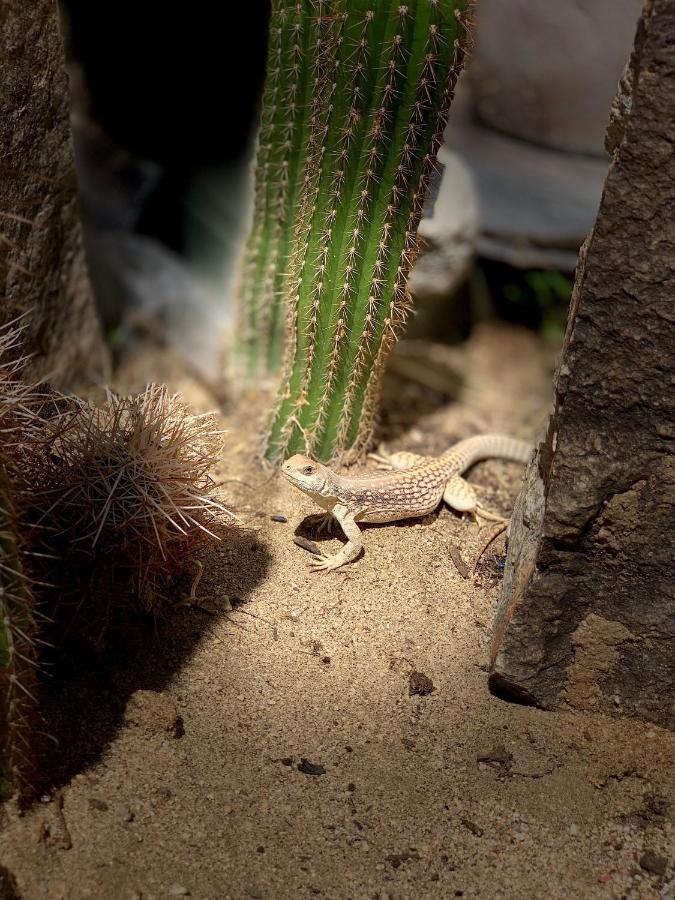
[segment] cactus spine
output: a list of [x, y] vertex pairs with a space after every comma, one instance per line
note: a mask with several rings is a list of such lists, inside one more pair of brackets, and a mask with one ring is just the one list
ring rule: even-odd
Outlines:
[[[360, 451], [370, 440], [384, 362], [405, 321], [410, 304], [405, 282], [416, 251], [416, 231], [465, 48], [467, 0], [410, 0], [406, 5], [376, 0], [318, 0], [293, 9], [307, 35], [299, 63], [306, 74], [299, 76], [309, 103], [301, 131], [293, 124], [295, 135], [304, 148], [301, 178], [294, 174], [298, 196], [292, 216], [291, 252], [280, 276], [287, 310], [286, 368], [277, 406], [267, 437], [265, 456], [274, 463], [293, 452], [306, 451], [325, 461], [349, 449]], [[281, 72], [273, 75], [277, 97], [287, 91], [288, 67], [281, 66]], [[274, 16], [288, 19], [290, 4], [276, 3]], [[281, 132], [272, 125], [268, 143], [278, 140]], [[281, 253], [269, 265], [281, 263]], [[263, 291], [258, 301], [268, 302]]]

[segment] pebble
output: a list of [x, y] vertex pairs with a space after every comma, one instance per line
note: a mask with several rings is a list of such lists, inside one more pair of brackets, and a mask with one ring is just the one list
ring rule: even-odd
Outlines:
[[[321, 551], [318, 545], [312, 541], [300, 535], [295, 535], [292, 541], [298, 546], [312, 554], [316, 555], [320, 555]], [[294, 590], [298, 588], [294, 586]]]
[[287, 523], [288, 521], [287, 517], [283, 515], [276, 514], [270, 516], [270, 520], [277, 523]]
[[579, 829], [578, 825], [573, 823], [569, 827], [569, 834], [575, 836], [579, 834]]
[[640, 867], [651, 874], [660, 876], [664, 875], [667, 867], [667, 861], [665, 857], [648, 848], [640, 857], [639, 860]]
[[174, 883], [174, 884], [170, 886], [169, 891], [170, 896], [174, 896], [178, 897], [183, 896], [189, 896], [190, 892], [188, 888], [178, 883]]
[[303, 757], [297, 767], [298, 771], [308, 775], [315, 776], [325, 775], [326, 770], [322, 765], [313, 763]]
[[415, 695], [424, 696], [431, 694], [435, 688], [433, 681], [428, 676], [421, 672], [413, 671], [409, 676], [409, 695], [411, 696]]
[[134, 817], [134, 813], [128, 805], [120, 805], [117, 811], [118, 817], [123, 823], [129, 823], [133, 821]]

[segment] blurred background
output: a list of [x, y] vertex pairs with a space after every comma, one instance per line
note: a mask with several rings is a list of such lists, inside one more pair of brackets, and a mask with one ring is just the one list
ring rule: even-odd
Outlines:
[[[206, 377], [213, 378], [221, 365], [222, 338], [232, 318], [232, 296], [238, 255], [248, 222], [258, 102], [264, 76], [268, 6], [266, 0], [219, 6], [199, 0], [180, 6], [125, 0], [61, 0], [71, 80], [76, 163], [79, 174], [87, 255], [97, 301], [111, 346], [118, 351], [148, 338], [177, 351]], [[642, 0], [478, 0], [476, 44], [458, 90], [439, 159], [439, 171], [420, 230], [426, 247], [410, 278], [418, 309], [408, 336], [452, 343], [465, 339], [478, 322], [497, 317], [524, 325], [559, 343], [562, 338], [578, 249], [594, 221], [608, 162], [603, 142], [610, 106], [630, 50]]]

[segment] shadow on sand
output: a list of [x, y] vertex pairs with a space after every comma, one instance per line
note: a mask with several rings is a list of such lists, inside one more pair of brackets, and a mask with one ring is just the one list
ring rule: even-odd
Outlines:
[[[44, 792], [61, 788], [80, 772], [99, 761], [123, 724], [128, 700], [138, 690], [161, 692], [193, 654], [201, 639], [214, 624], [227, 616], [230, 605], [241, 605], [265, 577], [270, 565], [266, 549], [250, 535], [239, 535], [232, 540], [212, 548], [204, 559], [204, 576], [201, 581], [199, 595], [208, 592], [209, 584], [217, 585], [217, 593], [210, 595], [216, 604], [190, 606], [182, 602], [190, 593], [189, 579], [178, 585], [175, 605], [162, 617], [138, 616], [112, 637], [103, 653], [98, 653], [82, 642], [71, 641], [62, 648], [59, 657], [49, 671], [48, 683], [43, 693], [43, 711], [47, 732], [53, 742], [42, 767], [40, 790]], [[182, 724], [178, 716], [174, 725], [175, 737], [180, 737]], [[221, 597], [229, 597], [230, 603], [217, 605]]]

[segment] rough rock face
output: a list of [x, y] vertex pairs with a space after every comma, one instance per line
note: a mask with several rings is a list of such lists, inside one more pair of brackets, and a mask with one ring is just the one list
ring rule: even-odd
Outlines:
[[29, 311], [25, 350], [32, 355], [31, 376], [47, 376], [64, 387], [88, 382], [105, 372], [107, 360], [92, 300], [83, 253], [78, 211], [77, 186], [73, 165], [69, 121], [69, 101], [56, 0], [4, 0], [0, 5], [0, 45], [2, 56], [2, 86], [0, 98], [0, 323]]
[[675, 282], [675, 156], [671, 131], [675, 113], [675, 0], [647, 0], [638, 29], [634, 50], [613, 109], [607, 144], [613, 156], [596, 223], [581, 253], [565, 343], [555, 385], [555, 401], [548, 432], [528, 470], [512, 526], [509, 555], [495, 627], [490, 684], [495, 692], [546, 707], [563, 704], [638, 715], [675, 728], [672, 685], [675, 681], [675, 585], [673, 577], [673, 523], [675, 519], [675, 462], [672, 452], [675, 412], [673, 333]]

